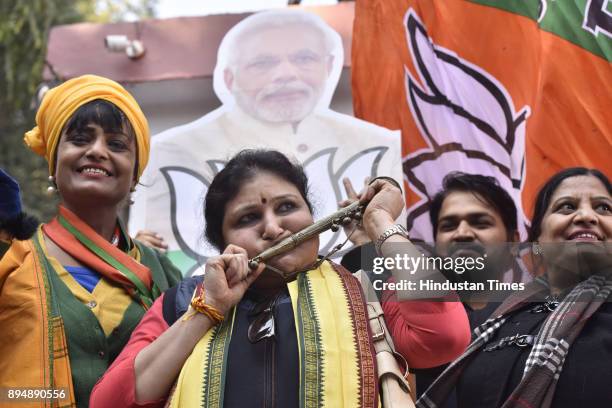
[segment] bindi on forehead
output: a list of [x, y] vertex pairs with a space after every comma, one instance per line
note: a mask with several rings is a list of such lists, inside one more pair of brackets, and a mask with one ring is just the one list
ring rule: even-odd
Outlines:
[[267, 203], [267, 199], [265, 197], [261, 197], [261, 202], [262, 204], [266, 204]]

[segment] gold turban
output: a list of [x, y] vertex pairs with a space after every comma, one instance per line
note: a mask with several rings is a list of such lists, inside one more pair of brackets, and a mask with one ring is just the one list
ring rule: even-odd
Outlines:
[[138, 163], [138, 179], [142, 173], [149, 159], [150, 141], [148, 123], [136, 100], [120, 85], [116, 82], [103, 77], [92, 75], [84, 75], [79, 77], [69, 80], [47, 92], [36, 115], [36, 126], [25, 134], [24, 140], [27, 146], [36, 153], [45, 157], [48, 162], [50, 175], [54, 170], [55, 153], [63, 128], [67, 122], [80, 106], [97, 99], [105, 100], [114, 104], [124, 113], [135, 131]]

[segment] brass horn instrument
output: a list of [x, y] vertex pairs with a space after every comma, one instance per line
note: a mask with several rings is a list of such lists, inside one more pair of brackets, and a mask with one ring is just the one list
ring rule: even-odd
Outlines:
[[248, 264], [250, 269], [255, 270], [261, 262], [266, 262], [270, 259], [293, 249], [302, 243], [330, 229], [335, 232], [343, 225], [348, 225], [354, 220], [360, 221], [367, 203], [356, 201], [349, 205], [286, 238], [277, 244], [265, 250], [250, 260]]

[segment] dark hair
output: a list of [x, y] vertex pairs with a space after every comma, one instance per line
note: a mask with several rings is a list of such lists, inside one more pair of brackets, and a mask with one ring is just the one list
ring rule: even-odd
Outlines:
[[77, 109], [66, 123], [65, 128], [67, 133], [72, 132], [76, 130], [85, 129], [88, 124], [93, 123], [99, 125], [106, 133], [115, 133], [127, 131], [130, 136], [135, 137], [135, 132], [127, 116], [115, 105], [107, 100], [97, 99], [84, 104]]
[[498, 182], [495, 178], [487, 176], [470, 174], [459, 172], [452, 172], [444, 177], [441, 190], [434, 196], [430, 203], [429, 213], [435, 239], [437, 235], [438, 221], [439, 214], [443, 203], [450, 193], [457, 191], [468, 192], [476, 194], [497, 211], [506, 228], [509, 237], [513, 232], [517, 231], [517, 210], [514, 201], [506, 190], [500, 186]]
[[533, 216], [528, 234], [528, 242], [536, 242], [541, 233], [541, 225], [545, 214], [550, 204], [552, 196], [559, 186], [565, 179], [578, 176], [593, 176], [600, 180], [607, 190], [610, 195], [612, 195], [612, 185], [609, 179], [600, 171], [596, 169], [590, 169], [583, 167], [574, 167], [562, 170], [551, 177], [540, 189], [536, 197]]
[[292, 162], [283, 154], [275, 150], [247, 149], [236, 154], [218, 174], [214, 177], [206, 195], [204, 210], [206, 225], [205, 237], [218, 249], [222, 250], [226, 245], [222, 232], [222, 228], [226, 204], [236, 196], [243, 184], [251, 180], [258, 172], [265, 171], [272, 173], [292, 184], [297, 188], [312, 214], [312, 206], [308, 198], [308, 180], [301, 165]]
[[17, 215], [9, 218], [0, 218], [0, 229], [9, 233], [14, 238], [21, 240], [26, 240], [32, 237], [39, 224], [39, 220], [35, 217], [22, 212]]
[[[117, 106], [110, 102], [102, 99], [96, 99], [82, 105], [75, 111], [67, 122], [64, 127], [67, 134], [79, 130], [85, 130], [88, 124], [92, 123], [98, 125], [103, 129], [105, 133], [121, 133], [126, 132], [131, 138], [136, 139], [134, 128], [125, 114]], [[138, 167], [138, 149], [136, 149], [136, 170]]]

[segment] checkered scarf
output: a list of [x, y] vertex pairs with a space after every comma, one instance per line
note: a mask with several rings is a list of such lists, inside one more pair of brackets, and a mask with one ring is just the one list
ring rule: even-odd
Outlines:
[[[604, 276], [593, 275], [573, 288], [554, 311], [546, 318], [536, 337], [535, 342], [526, 362], [522, 379], [518, 385], [502, 406], [502, 408], [513, 408], [538, 407], [547, 408], [551, 406], [557, 382], [570, 346], [580, 333], [586, 322], [610, 296], [612, 289], [612, 280], [606, 280]], [[548, 292], [548, 283], [543, 279], [537, 279], [522, 291], [514, 293], [496, 310], [488, 320], [474, 330], [474, 339], [463, 354], [450, 364], [447, 368], [416, 402], [417, 408], [435, 408], [443, 405], [463, 371], [480, 349], [491, 339], [512, 313], [531, 301]]]

